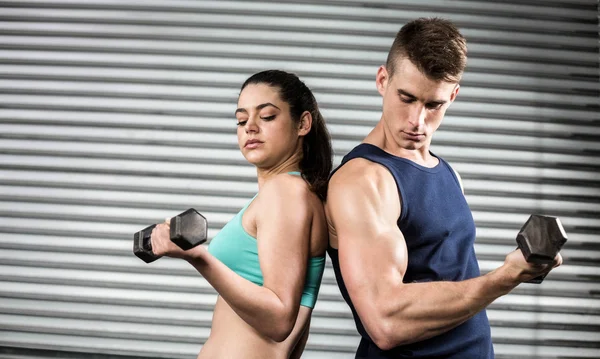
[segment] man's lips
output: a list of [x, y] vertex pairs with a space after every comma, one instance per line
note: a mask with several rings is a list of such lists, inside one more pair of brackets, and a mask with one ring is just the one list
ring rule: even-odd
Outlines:
[[424, 138], [425, 136], [424, 134], [420, 133], [406, 131], [402, 131], [408, 139], [415, 140], [420, 140]]

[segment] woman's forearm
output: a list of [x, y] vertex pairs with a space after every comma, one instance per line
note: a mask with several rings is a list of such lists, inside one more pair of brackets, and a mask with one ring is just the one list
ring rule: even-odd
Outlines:
[[299, 308], [299, 297], [296, 303], [285, 303], [270, 289], [253, 283], [237, 274], [213, 256], [203, 247], [198, 250], [191, 250], [185, 258], [215, 289], [219, 294], [240, 317], [262, 335], [278, 342], [285, 340], [293, 329]]

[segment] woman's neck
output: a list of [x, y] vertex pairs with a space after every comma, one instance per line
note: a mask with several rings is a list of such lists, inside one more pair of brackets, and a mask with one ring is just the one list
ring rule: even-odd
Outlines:
[[296, 172], [300, 172], [299, 162], [293, 162], [295, 163], [284, 164], [271, 168], [265, 169], [261, 168], [257, 168], [258, 185], [259, 191], [262, 185], [275, 176], [282, 173]]

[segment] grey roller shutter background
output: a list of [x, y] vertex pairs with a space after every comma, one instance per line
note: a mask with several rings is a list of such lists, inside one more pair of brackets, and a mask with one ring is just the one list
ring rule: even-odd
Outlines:
[[[560, 216], [570, 238], [563, 252], [565, 264], [540, 285], [523, 285], [491, 305], [488, 310], [497, 358], [600, 358], [600, 167], [598, 3], [586, 0], [552, 1], [294, 1], [30, 1], [0, 1], [0, 358], [47, 356], [70, 357], [68, 351], [87, 358], [92, 354], [194, 358], [208, 334], [216, 292], [183, 261], [164, 259], [148, 266], [131, 254], [133, 232], [192, 206], [208, 216], [211, 238], [257, 190], [254, 169], [246, 164], [236, 147], [234, 111], [240, 84], [253, 72], [271, 67], [297, 72], [314, 91], [333, 135], [336, 161], [358, 143], [379, 119], [380, 101], [373, 82], [377, 66], [383, 63], [396, 31], [408, 20], [422, 16], [440, 16], [455, 20], [469, 41], [469, 62], [458, 99], [451, 107], [434, 141], [433, 151], [447, 159], [461, 174], [478, 229], [476, 250], [483, 273], [502, 265], [505, 254], [514, 249], [516, 233], [531, 212]], [[330, 264], [327, 266], [304, 358], [350, 358], [359, 341], [350, 312], [340, 296]]]

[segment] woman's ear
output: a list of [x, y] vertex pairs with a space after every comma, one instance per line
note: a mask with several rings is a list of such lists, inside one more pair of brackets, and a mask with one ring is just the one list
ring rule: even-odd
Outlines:
[[312, 116], [310, 112], [309, 111], [305, 111], [302, 115], [300, 119], [300, 124], [298, 132], [299, 136], [303, 136], [307, 135], [310, 131], [312, 127]]

